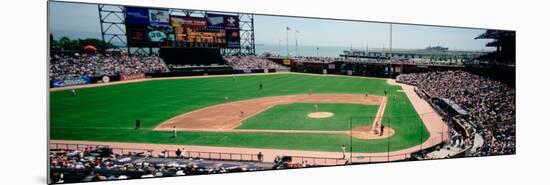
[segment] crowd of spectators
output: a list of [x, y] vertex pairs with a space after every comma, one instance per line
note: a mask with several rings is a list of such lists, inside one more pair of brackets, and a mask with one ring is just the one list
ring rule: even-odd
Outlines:
[[485, 77], [458, 70], [450, 70], [446, 71], [436, 71], [421, 73], [402, 74], [397, 77], [397, 81], [403, 83], [413, 85], [427, 94], [431, 97], [447, 98], [455, 102], [468, 112], [467, 122], [477, 127], [476, 131], [482, 135], [484, 139], [484, 145], [475, 152], [474, 156], [485, 155], [512, 154], [515, 153], [515, 90], [507, 84]]
[[295, 62], [308, 63], [331, 63], [337, 60], [337, 58], [329, 57], [296, 57], [293, 59]]
[[241, 70], [262, 69], [287, 69], [287, 67], [283, 66], [272, 61], [271, 60], [252, 55], [248, 55], [250, 56], [230, 56], [224, 57], [227, 63], [235, 69]]
[[134, 179], [156, 177], [178, 176], [204, 174], [263, 170], [263, 166], [257, 166], [253, 164], [243, 165], [243, 163], [235, 163], [235, 164], [212, 161], [206, 161], [202, 159], [196, 159], [185, 157], [185, 150], [179, 150], [175, 152], [176, 156], [169, 158], [167, 152], [169, 151], [164, 151], [156, 157], [152, 155], [152, 151], [142, 152], [130, 152], [127, 154], [113, 154], [112, 150], [106, 146], [101, 147], [87, 147], [82, 150], [65, 150], [63, 149], [50, 151], [50, 160], [51, 178], [53, 183], [81, 182], [113, 180], [122, 179]]
[[72, 56], [64, 55], [52, 55], [50, 62], [50, 79], [61, 79], [67, 76], [84, 76], [95, 77], [107, 75], [108, 76], [114, 76], [121, 73], [130, 74], [156, 72], [166, 72], [168, 69], [165, 63], [157, 56], [123, 56], [104, 54], [97, 54], [91, 55], [83, 54], [81, 55], [76, 55]]
[[[296, 62], [307, 63], [332, 63], [337, 61], [341, 62], [352, 63], [389, 63], [389, 60], [386, 58], [369, 58], [347, 57], [295, 57], [292, 59]], [[401, 58], [395, 57], [397, 58], [392, 58], [391, 62], [397, 64], [411, 64], [434, 65], [463, 65], [462, 61], [454, 61], [450, 60], [442, 61], [437, 61], [433, 60], [416, 58], [412, 59], [406, 58]]]
[[515, 154], [516, 143], [515, 132], [515, 124], [503, 123], [505, 124], [498, 124], [491, 126], [493, 127], [485, 128], [481, 129], [479, 133], [482, 135], [484, 142], [482, 146], [472, 153], [472, 156], [487, 156], [496, 155]]

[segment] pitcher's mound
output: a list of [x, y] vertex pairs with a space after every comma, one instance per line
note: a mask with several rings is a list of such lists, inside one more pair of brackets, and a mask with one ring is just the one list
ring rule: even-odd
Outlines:
[[325, 118], [332, 117], [334, 114], [330, 112], [316, 112], [308, 114], [308, 117], [313, 118]]

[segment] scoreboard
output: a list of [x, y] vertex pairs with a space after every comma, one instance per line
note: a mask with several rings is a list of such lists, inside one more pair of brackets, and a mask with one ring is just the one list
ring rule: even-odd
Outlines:
[[217, 48], [240, 48], [240, 40], [239, 17], [235, 15], [217, 14], [207, 14], [203, 17], [199, 17], [171, 15], [167, 9], [157, 9], [138, 7], [126, 7], [126, 25], [128, 46], [135, 47], [194, 47]]

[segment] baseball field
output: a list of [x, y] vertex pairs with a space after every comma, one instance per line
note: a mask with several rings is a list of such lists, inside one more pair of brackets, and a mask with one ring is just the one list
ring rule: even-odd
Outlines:
[[[285, 74], [253, 75], [241, 75], [199, 78], [158, 79], [77, 89], [77, 95], [73, 96], [70, 90], [55, 90], [50, 92], [50, 139], [61, 140], [190, 145], [195, 146], [211, 146], [335, 152], [341, 151], [341, 145], [349, 145], [352, 139], [353, 152], [363, 152], [374, 153], [401, 150], [415, 146], [427, 140], [430, 134], [401, 86], [388, 84], [385, 79], [295, 74]], [[393, 133], [383, 138], [370, 138], [350, 137], [350, 130], [367, 128], [378, 119], [384, 127]], [[175, 126], [178, 130], [177, 137], [173, 138], [171, 129]], [[141, 129], [135, 129], [135, 122], [141, 120]]]

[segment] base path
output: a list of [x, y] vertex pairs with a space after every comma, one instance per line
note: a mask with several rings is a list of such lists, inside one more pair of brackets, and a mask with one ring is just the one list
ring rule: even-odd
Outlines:
[[[260, 132], [283, 133], [308, 133], [331, 134], [350, 134], [350, 131], [333, 131], [311, 130], [270, 130], [248, 129], [236, 129], [245, 120], [277, 105], [295, 103], [338, 103], [355, 104], [380, 105], [374, 122], [380, 122], [383, 115], [386, 103], [386, 98], [378, 96], [367, 96], [360, 94], [302, 94], [300, 95], [276, 96], [244, 100], [216, 105], [188, 112], [170, 119], [158, 125], [154, 130], [163, 130], [165, 131], [172, 130], [174, 126], [177, 130], [184, 131], [221, 132]], [[393, 129], [386, 127], [387, 135], [379, 135], [364, 131], [372, 127], [362, 127], [354, 129], [352, 136], [361, 139], [379, 139], [393, 135]]]
[[439, 115], [432, 107], [430, 104], [420, 97], [418, 95], [415, 91], [415, 86], [404, 84], [398, 83], [393, 79], [388, 79], [388, 84], [395, 85], [400, 85], [403, 90], [402, 90], [407, 96], [413, 106], [427, 129], [430, 135], [428, 139], [420, 145], [413, 147], [409, 148], [410, 150], [417, 151], [422, 149], [431, 147], [448, 140], [449, 138], [448, 131], [449, 129], [447, 125]]

